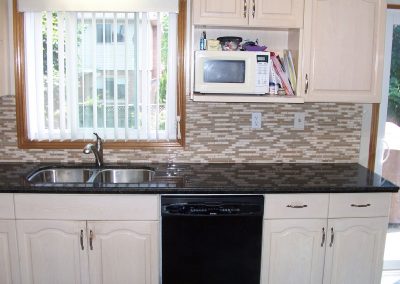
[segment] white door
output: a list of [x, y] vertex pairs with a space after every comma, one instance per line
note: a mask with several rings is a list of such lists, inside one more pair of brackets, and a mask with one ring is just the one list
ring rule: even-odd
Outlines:
[[16, 228], [14, 220], [0, 220], [0, 283], [5, 284], [20, 283], [19, 265], [16, 234]]
[[303, 18], [304, 0], [255, 0], [251, 2], [249, 21], [250, 25], [257, 26], [285, 28], [301, 28], [303, 25]]
[[263, 230], [263, 247], [261, 275], [261, 284], [318, 284], [322, 283], [324, 262], [326, 235], [326, 219], [284, 219], [280, 220], [265, 220]]
[[88, 222], [89, 254], [89, 260], [90, 282], [94, 284], [100, 283], [107, 284], [157, 284], [159, 279], [158, 258], [158, 231], [159, 221], [98, 221]]
[[302, 74], [302, 87], [306, 101], [331, 102], [379, 102], [381, 90], [381, 76], [383, 68], [382, 59], [384, 44], [385, 15], [386, 1], [380, 0], [306, 0], [304, 18], [304, 68]]
[[251, 0], [195, 0], [192, 2], [193, 6], [192, 8], [193, 14], [193, 24], [198, 25], [207, 25], [230, 26], [244, 26], [248, 25], [248, 12], [250, 8], [250, 4]]
[[41, 284], [76, 284], [88, 282], [87, 250], [85, 241], [86, 225], [86, 221], [65, 221], [43, 220], [17, 220], [17, 232], [21, 271], [22, 283], [26, 284], [30, 283]]
[[387, 218], [354, 218], [332, 219], [328, 219], [328, 234], [325, 263], [324, 278], [324, 284], [376, 284], [380, 283], [382, 270], [382, 265], [386, 232], [387, 228]]

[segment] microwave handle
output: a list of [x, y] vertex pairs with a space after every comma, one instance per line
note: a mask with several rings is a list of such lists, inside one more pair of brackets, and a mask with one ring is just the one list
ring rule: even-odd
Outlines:
[[244, 7], [243, 12], [243, 17], [246, 18], [247, 16], [247, 0], [244, 0], [244, 5], [243, 9]]
[[307, 94], [309, 85], [308, 76], [308, 74], [306, 74], [305, 79], [305, 94]]

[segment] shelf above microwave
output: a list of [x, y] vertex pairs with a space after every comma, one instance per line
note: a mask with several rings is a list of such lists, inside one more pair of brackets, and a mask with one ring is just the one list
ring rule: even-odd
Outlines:
[[193, 93], [192, 99], [196, 102], [220, 102], [243, 103], [298, 103], [296, 104], [304, 103], [304, 98], [297, 96], [289, 96], [267, 95], [244, 95], [222, 94], [211, 94]]

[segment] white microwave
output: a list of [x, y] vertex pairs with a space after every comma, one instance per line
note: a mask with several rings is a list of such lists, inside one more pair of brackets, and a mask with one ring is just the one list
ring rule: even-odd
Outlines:
[[270, 52], [235, 51], [195, 51], [194, 86], [194, 91], [200, 93], [233, 94], [265, 94], [269, 92]]

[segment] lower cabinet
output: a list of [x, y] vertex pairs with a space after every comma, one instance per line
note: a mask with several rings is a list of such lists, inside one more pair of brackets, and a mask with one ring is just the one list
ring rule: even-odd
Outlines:
[[22, 283], [78, 283], [84, 283], [88, 281], [87, 272], [87, 248], [81, 249], [80, 239], [80, 235], [86, 232], [86, 221], [66, 221], [44, 220], [17, 220], [17, 227]]
[[328, 239], [326, 243], [326, 250], [324, 276], [324, 283], [341, 284], [357, 284], [380, 283], [382, 270], [384, 249], [388, 219], [384, 217], [382, 218], [354, 218], [332, 219], [328, 219]]
[[263, 270], [261, 283], [276, 283], [282, 284], [286, 283], [307, 284], [321, 284], [323, 276], [325, 248], [324, 228], [326, 228], [326, 219], [301, 219], [293, 220], [289, 219], [287, 220], [264, 220], [263, 233], [263, 261], [262, 270]]
[[[266, 206], [270, 205], [275, 210], [264, 219], [263, 237], [263, 251], [261, 279], [261, 284], [380, 284], [385, 240], [388, 221], [387, 215], [390, 197], [377, 194], [351, 195], [337, 195], [328, 202], [317, 196], [311, 196], [306, 202], [307, 196], [291, 196], [279, 197], [281, 204], [271, 197], [271, 204], [268, 200], [270, 196], [266, 196]], [[346, 215], [350, 217], [331, 218], [337, 215]], [[362, 201], [358, 199], [362, 196]]]
[[43, 194], [15, 194], [14, 199], [18, 246], [22, 284], [67, 284], [71, 283], [80, 284], [97, 283], [110, 284], [159, 284], [159, 195], [139, 195]]
[[0, 220], [0, 283], [5, 284], [20, 283], [20, 278], [18, 256], [15, 220]]
[[17, 220], [19, 249], [22, 273], [22, 283], [38, 283], [42, 284], [51, 283], [131, 283], [137, 284], [158, 283], [158, 221], [68, 221], [46, 220]]
[[158, 244], [159, 240], [158, 233], [159, 221], [92, 221], [87, 223], [89, 240], [89, 263], [90, 283], [104, 283], [116, 284], [120, 283], [143, 284], [157, 284], [159, 279], [158, 270]]

